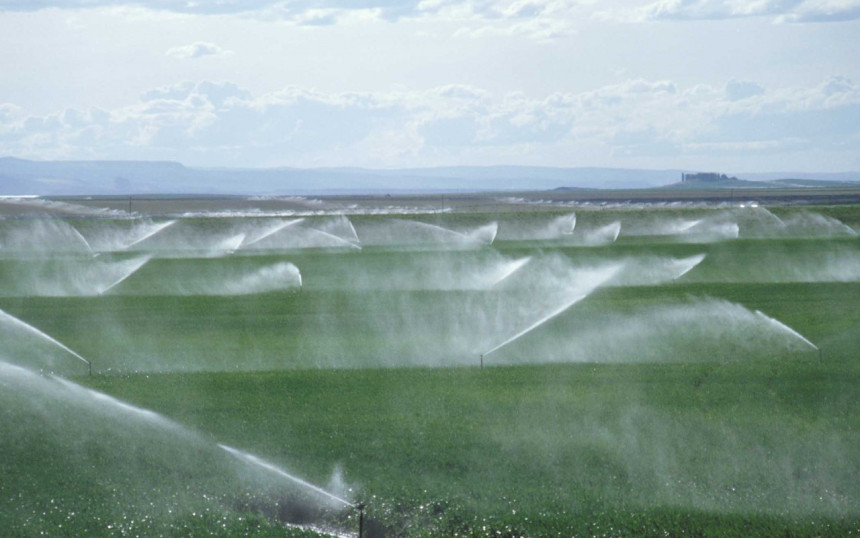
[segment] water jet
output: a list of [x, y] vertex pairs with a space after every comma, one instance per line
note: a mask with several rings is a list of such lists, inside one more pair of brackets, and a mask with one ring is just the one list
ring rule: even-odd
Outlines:
[[256, 237], [246, 241], [242, 244], [242, 248], [245, 248], [255, 244], [287, 228], [298, 224], [304, 221], [304, 217], [292, 220], [287, 220], [279, 223], [264, 231]]
[[531, 255], [508, 263], [501, 267], [500, 268], [491, 285], [492, 288], [500, 285], [500, 284], [516, 273], [531, 260]]
[[516, 333], [512, 336], [481, 354], [480, 361], [482, 367], [484, 357], [500, 349], [524, 336], [558, 316], [591, 294], [599, 287], [614, 277], [622, 268], [623, 264], [616, 264], [604, 269], [600, 270], [593, 280], [586, 285], [577, 287], [572, 287], [565, 290], [567, 297], [563, 300], [561, 304], [555, 307], [547, 314]]
[[819, 357], [821, 351], [819, 347], [801, 334], [787, 325], [772, 317], [768, 316], [759, 310], [755, 310], [755, 314], [762, 319], [773, 325], [782, 331], [794, 336], [798, 338], [810, 346], [814, 349], [819, 351]]
[[173, 225], [177, 220], [170, 220], [163, 223], [157, 224], [153, 224], [151, 229], [145, 230], [141, 236], [122, 247], [123, 250], [127, 250], [136, 245], [152, 237], [163, 230]]
[[326, 238], [335, 240], [339, 245], [343, 245], [350, 248], [361, 250], [360, 246], [348, 240], [333, 234], [317, 228], [307, 228], [316, 233], [320, 234]]
[[90, 375], [92, 375], [92, 362], [88, 360], [70, 348], [44, 332], [12, 315], [0, 309], [0, 320], [10, 324], [34, 335], [59, 347], [73, 356], [86, 364]]
[[98, 294], [102, 295], [123, 282], [130, 277], [148, 262], [150, 258], [148, 255], [138, 260], [130, 260], [129, 268], [125, 273], [111, 283], [99, 290]]
[[80, 232], [78, 229], [73, 226], [69, 226], [74, 234], [83, 244], [89, 252], [95, 256], [96, 254], [90, 244], [86, 239]]
[[271, 463], [251, 454], [223, 444], [217, 444], [220, 448], [232, 455], [241, 461], [255, 465], [298, 484], [303, 487], [310, 490], [328, 500], [342, 506], [358, 510], [359, 512], [359, 538], [363, 538], [363, 532], [365, 512], [365, 503], [354, 503], [340, 497], [322, 488], [291, 474]]

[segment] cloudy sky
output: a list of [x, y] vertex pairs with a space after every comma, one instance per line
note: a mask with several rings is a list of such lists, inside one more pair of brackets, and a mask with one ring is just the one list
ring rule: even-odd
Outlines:
[[502, 164], [742, 171], [843, 171], [860, 169], [860, 0], [503, 0], [152, 0], [0, 0], [0, 156], [42, 159], [121, 159], [176, 160], [192, 166], [267, 167], [359, 166], [380, 168]]

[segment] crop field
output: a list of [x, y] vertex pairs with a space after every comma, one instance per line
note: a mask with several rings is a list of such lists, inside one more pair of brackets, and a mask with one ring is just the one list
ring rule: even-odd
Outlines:
[[64, 202], [62, 216], [22, 215], [0, 217], [0, 527], [17, 536], [283, 536], [354, 535], [377, 536], [846, 536], [860, 530], [860, 206], [765, 207], [754, 204], [576, 207], [483, 211], [436, 211], [386, 207], [373, 211], [209, 211], [148, 217], [114, 208], [100, 212], [84, 206], [76, 216]]

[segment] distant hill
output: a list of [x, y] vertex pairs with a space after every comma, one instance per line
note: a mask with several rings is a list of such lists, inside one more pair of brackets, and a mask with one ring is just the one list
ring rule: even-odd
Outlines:
[[237, 194], [268, 195], [403, 192], [446, 192], [529, 190], [546, 190], [569, 185], [592, 188], [645, 188], [660, 185], [677, 178], [680, 172], [672, 170], [661, 171], [590, 168], [564, 168], [509, 166], [475, 167], [451, 167], [381, 170], [354, 168], [323, 168], [221, 169], [193, 168], [174, 162], [108, 161], [32, 161], [6, 157], [0, 159], [0, 195], [98, 195], [190, 193], [197, 194]]
[[744, 179], [759, 181], [776, 181], [801, 184], [804, 182], [814, 181], [818, 183], [804, 185], [807, 186], [822, 186], [821, 182], [839, 184], [855, 184], [860, 181], [860, 171], [854, 171], [834, 173], [807, 173], [791, 172], [748, 173], [738, 175]]
[[[677, 182], [682, 176], [682, 170], [650, 170], [583, 167], [567, 168], [515, 166], [472, 166], [378, 170], [358, 168], [322, 168], [216, 169], [187, 167], [177, 162], [133, 161], [34, 161], [7, 157], [0, 159], [0, 195], [105, 195], [186, 194], [209, 195], [241, 194], [246, 195], [426, 193], [434, 192], [527, 191], [589, 189], [638, 189], [660, 187], [671, 189], [722, 188], [737, 188], [771, 186], [807, 186], [817, 175], [787, 173], [778, 178], [770, 178], [765, 174], [736, 174], [742, 178], [701, 184], [694, 181]], [[821, 178], [830, 182], [860, 181], [860, 171], [841, 174], [820, 174]], [[782, 179], [775, 184], [770, 179]]]
[[700, 189], [733, 189], [756, 188], [777, 188], [783, 186], [776, 182], [764, 181], [752, 181], [733, 178], [714, 181], [689, 180], [659, 187], [661, 189], [695, 190]]
[[774, 180], [770, 183], [777, 184], [782, 187], [839, 187], [856, 186], [860, 180], [824, 180], [802, 179], [792, 179], [780, 179]]

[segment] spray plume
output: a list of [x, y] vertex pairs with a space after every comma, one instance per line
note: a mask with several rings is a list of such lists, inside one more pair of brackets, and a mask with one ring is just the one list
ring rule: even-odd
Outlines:
[[357, 508], [356, 505], [333, 494], [315, 485], [288, 473], [275, 465], [249, 453], [222, 444], [218, 444], [219, 447], [239, 459], [265, 469], [277, 475], [292, 481], [325, 497], [349, 507]]
[[603, 272], [598, 278], [596, 282], [590, 283], [586, 290], [577, 290], [577, 292], [570, 296], [561, 304], [542, 317], [499, 344], [490, 349], [482, 354], [482, 358], [515, 341], [560, 315], [592, 293], [597, 288], [615, 276], [620, 270], [622, 266], [620, 264], [611, 267]]
[[783, 331], [795, 336], [816, 350], [820, 350], [819, 347], [795, 330], [783, 323], [769, 316], [756, 309], [755, 314]]
[[86, 364], [91, 369], [91, 362], [54, 338], [33, 326], [6, 312], [0, 309], [0, 321], [5, 322], [17, 327], [37, 336], [42, 339], [54, 344]]

